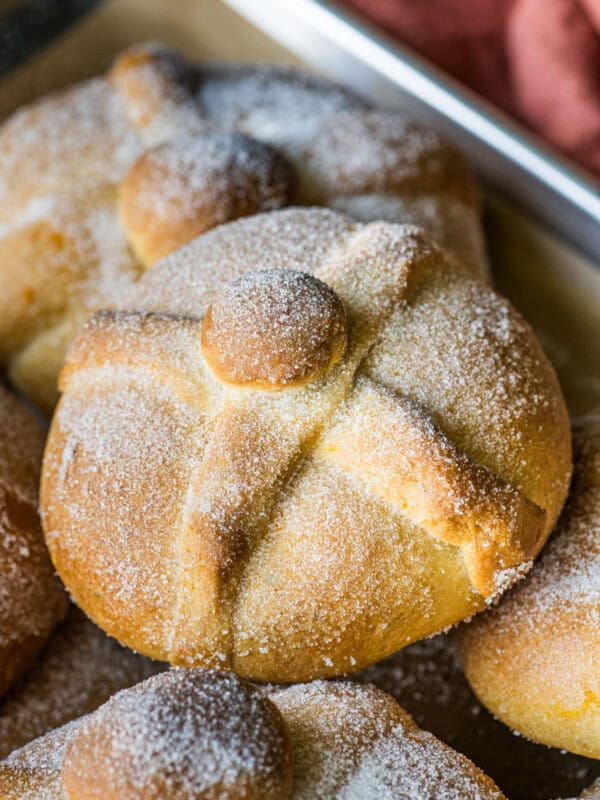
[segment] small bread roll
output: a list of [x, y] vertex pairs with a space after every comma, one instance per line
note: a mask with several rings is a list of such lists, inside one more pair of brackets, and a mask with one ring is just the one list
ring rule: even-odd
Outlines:
[[9, 753], [53, 729], [94, 710], [119, 690], [135, 684], [166, 668], [162, 662], [154, 662], [123, 647], [92, 623], [75, 607], [71, 606], [66, 618], [54, 631], [46, 647], [39, 655], [35, 665], [8, 693], [0, 704], [0, 758], [5, 758]]
[[147, 151], [134, 163], [121, 185], [119, 199], [120, 217], [131, 242], [142, 262], [148, 266], [215, 226], [241, 217], [286, 206], [291, 196], [292, 172], [285, 159], [272, 147], [237, 133], [208, 132], [191, 137], [174, 139]]
[[266, 692], [244, 683], [230, 675], [206, 671], [180, 671], [163, 674], [119, 694], [94, 713], [37, 740], [0, 763], [0, 789], [5, 800], [87, 800], [98, 798], [126, 800], [233, 800], [241, 797], [280, 800], [363, 800], [370, 797], [460, 800], [503, 800], [503, 796], [491, 780], [464, 757], [419, 728], [391, 697], [371, 687], [321, 682]]
[[68, 610], [68, 600], [60, 582], [56, 577], [45, 546], [38, 513], [38, 485], [44, 439], [44, 431], [36, 418], [10, 393], [0, 383], [0, 562], [2, 566], [0, 573], [0, 694], [4, 693], [8, 688], [35, 660], [55, 626]]
[[7, 366], [11, 380], [49, 414], [57, 398], [57, 376], [74, 333], [93, 311], [118, 304], [146, 267], [208, 229], [238, 217], [291, 204], [330, 205], [366, 221], [378, 219], [419, 224], [481, 279], [489, 279], [478, 195], [463, 158], [434, 133], [390, 112], [379, 112], [351, 92], [297, 70], [261, 65], [193, 65], [165, 47], [143, 44], [120, 54], [108, 74], [46, 98], [20, 111], [0, 126], [0, 267], [0, 363]]
[[462, 657], [467, 677], [480, 700], [507, 725], [534, 740], [593, 758], [600, 757], [600, 417], [594, 415], [575, 426], [575, 471], [569, 500], [556, 531], [528, 579], [516, 588], [495, 608], [459, 631]]
[[570, 429], [557, 378], [528, 326], [509, 305], [414, 228], [381, 223], [363, 225], [324, 209], [292, 209], [246, 218], [211, 231], [149, 270], [124, 310], [99, 312], [83, 329], [61, 374], [63, 396], [53, 421], [44, 464], [42, 504], [46, 537], [56, 568], [78, 604], [108, 633], [144, 654], [182, 666], [227, 667], [250, 679], [286, 682], [334, 676], [363, 666], [481, 610], [529, 568], [561, 510], [570, 476]]
[[217, 292], [203, 319], [201, 338], [202, 356], [213, 373], [220, 381], [233, 386], [277, 390], [304, 385], [321, 377], [343, 359], [347, 345], [347, 324], [344, 306], [331, 288], [311, 275], [290, 270], [275, 270], [249, 273], [226, 285]]

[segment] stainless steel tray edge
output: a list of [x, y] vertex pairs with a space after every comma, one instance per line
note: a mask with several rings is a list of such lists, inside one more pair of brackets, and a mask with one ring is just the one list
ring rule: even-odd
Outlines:
[[435, 128], [457, 143], [486, 182], [598, 263], [600, 259], [600, 183], [557, 153], [508, 117], [412, 52], [327, 2], [320, 0], [224, 0], [228, 5], [325, 75], [386, 106], [403, 111]]

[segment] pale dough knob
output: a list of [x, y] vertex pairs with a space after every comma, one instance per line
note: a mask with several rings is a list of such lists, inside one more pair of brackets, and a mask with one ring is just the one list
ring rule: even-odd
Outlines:
[[277, 707], [257, 688], [231, 674], [205, 670], [183, 670], [163, 673], [113, 697], [93, 714], [84, 718], [67, 748], [62, 767], [62, 781], [68, 800], [242, 800], [282, 800], [289, 797], [292, 774], [290, 745], [285, 723]]
[[180, 137], [148, 150], [131, 167], [120, 188], [119, 212], [133, 247], [144, 262], [150, 265], [213, 227], [240, 217], [288, 205], [293, 176], [285, 158], [272, 147], [238, 133], [212, 132]]
[[311, 275], [291, 270], [271, 270], [247, 274], [220, 289], [206, 313], [202, 330], [202, 351], [205, 359], [217, 378], [228, 384], [274, 390], [305, 384], [319, 377], [343, 358], [347, 342], [347, 329], [345, 309], [340, 299], [330, 287]]

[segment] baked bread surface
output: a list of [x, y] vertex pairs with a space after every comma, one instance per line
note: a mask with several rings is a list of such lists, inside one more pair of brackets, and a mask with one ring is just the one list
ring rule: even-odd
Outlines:
[[600, 757], [600, 418], [596, 413], [574, 425], [575, 465], [571, 494], [557, 528], [528, 578], [508, 594], [496, 608], [460, 629], [461, 654], [467, 677], [479, 698], [493, 713], [512, 728], [534, 740], [593, 758]]
[[[570, 473], [570, 433], [557, 378], [528, 327], [503, 299], [477, 281], [414, 228], [377, 223], [364, 226], [327, 210], [292, 209], [241, 220], [202, 236], [146, 273], [125, 311], [99, 312], [84, 328], [61, 375], [63, 395], [47, 442], [41, 500], [47, 542], [57, 570], [80, 606], [111, 635], [147, 655], [181, 665], [224, 666], [255, 680], [297, 681], [354, 670], [478, 611], [526, 570], [547, 537], [562, 506]], [[339, 361], [339, 319], [318, 329], [330, 331], [330, 363], [323, 373], [320, 338], [318, 368], [308, 383], [276, 382], [266, 389], [222, 381], [203, 354], [202, 337], [209, 310], [231, 296], [232, 279], [256, 280], [256, 268], [282, 287], [278, 270], [292, 270], [327, 284], [345, 307], [346, 347]], [[264, 365], [263, 331], [279, 326], [287, 342], [286, 319], [295, 321], [289, 342], [316, 346], [308, 331], [298, 333], [297, 305], [281, 301], [270, 318], [267, 304], [234, 304], [244, 324], [236, 331], [259, 367]], [[316, 305], [307, 316], [335, 314], [335, 304]]]
[[139, 46], [118, 56], [109, 74], [43, 99], [13, 115], [0, 129], [0, 272], [4, 289], [0, 295], [0, 361], [6, 364], [12, 381], [48, 413], [56, 401], [56, 380], [68, 345], [91, 312], [116, 303], [150, 264], [210, 228], [241, 216], [293, 204], [334, 206], [364, 220], [383, 219], [420, 224], [478, 275], [487, 274], [477, 192], [462, 157], [432, 132], [396, 114], [377, 111], [347, 91], [296, 70], [262, 66], [192, 65], [160, 46]]

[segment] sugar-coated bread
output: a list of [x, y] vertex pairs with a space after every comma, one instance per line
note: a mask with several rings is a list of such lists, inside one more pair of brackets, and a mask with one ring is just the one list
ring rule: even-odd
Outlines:
[[201, 336], [202, 355], [209, 369], [221, 382], [234, 386], [276, 391], [309, 383], [320, 377], [342, 360], [347, 346], [347, 321], [343, 304], [331, 288], [311, 275], [293, 270], [279, 270], [248, 273], [220, 288], [215, 294], [203, 320]]
[[[247, 218], [210, 231], [147, 272], [125, 310], [100, 312], [82, 329], [61, 376], [63, 395], [49, 435], [42, 485], [42, 506], [47, 542], [59, 573], [80, 606], [107, 632], [142, 653], [180, 665], [231, 668], [245, 677], [282, 682], [336, 675], [368, 664], [479, 610], [527, 570], [561, 512], [570, 473], [570, 430], [557, 378], [528, 326], [506, 301], [478, 281], [415, 228], [384, 223], [360, 224], [326, 209], [291, 209]], [[203, 355], [203, 338], [216, 322], [222, 334]], [[234, 373], [233, 353], [239, 345], [245, 373]], [[274, 299], [269, 313], [261, 291]], [[273, 373], [275, 351], [282, 371]], [[258, 388], [244, 379], [261, 377]], [[299, 386], [287, 377], [303, 375]]]
[[265, 66], [192, 65], [161, 46], [138, 46], [117, 57], [109, 74], [39, 101], [18, 112], [0, 127], [0, 279], [0, 363], [7, 364], [11, 380], [48, 412], [56, 401], [56, 379], [70, 341], [92, 311], [117, 303], [149, 264], [210, 228], [241, 216], [292, 204], [332, 206], [363, 220], [382, 219], [420, 224], [479, 276], [487, 274], [477, 192], [462, 157], [435, 134], [395, 113], [376, 111], [368, 103], [326, 81], [294, 70]]
[[461, 652], [466, 674], [474, 690], [484, 704], [509, 726], [534, 740], [593, 758], [600, 757], [600, 416], [591, 416], [575, 426], [575, 468], [570, 497], [557, 529], [528, 578], [511, 592], [498, 606], [460, 631]]
[[376, 689], [349, 684], [320, 682], [269, 691], [258, 689], [226, 673], [187, 670], [165, 673], [119, 694], [92, 714], [31, 743], [0, 763], [0, 789], [5, 800], [113, 800], [189, 800], [233, 800], [240, 797], [282, 800], [362, 800], [366, 798], [426, 800], [503, 800], [503, 795], [489, 778], [464, 757], [419, 728], [391, 697]]
[[12, 687], [0, 704], [0, 758], [40, 736], [94, 710], [118, 691], [135, 684], [166, 668], [161, 662], [154, 662], [125, 648], [92, 623], [72, 605], [65, 620], [56, 628], [44, 650], [38, 656], [35, 664], [20, 681]]
[[4, 761], [0, 761], [0, 796], [5, 800], [69, 800], [64, 789], [61, 776], [61, 770], [66, 749], [78, 728], [83, 718], [80, 718], [50, 732], [15, 751]]
[[224, 222], [263, 211], [288, 205], [292, 195], [293, 177], [291, 168], [277, 150], [257, 140], [237, 133], [208, 132], [200, 136], [185, 136], [176, 138], [148, 150], [134, 163], [121, 184], [119, 195], [119, 214], [130, 240], [142, 262], [149, 265], [206, 231]]
[[170, 671], [116, 695], [97, 711], [83, 720], [67, 748], [62, 767], [62, 780], [68, 800], [219, 800], [223, 798], [257, 800], [278, 800], [289, 795], [291, 784], [291, 752], [284, 722], [278, 710], [259, 689], [229, 674], [206, 671]]
[[33, 663], [57, 623], [66, 613], [68, 606], [67, 596], [55, 574], [45, 546], [38, 511], [38, 487], [44, 441], [44, 431], [38, 421], [20, 401], [0, 384], [0, 678], [0, 695]]

